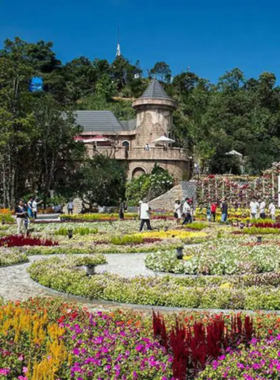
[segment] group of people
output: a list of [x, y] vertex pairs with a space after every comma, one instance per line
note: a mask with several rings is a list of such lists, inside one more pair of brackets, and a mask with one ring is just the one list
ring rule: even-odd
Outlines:
[[29, 218], [37, 218], [38, 206], [38, 205], [42, 203], [42, 201], [37, 201], [39, 200], [35, 197], [30, 197], [27, 202], [26, 204], [23, 199], [20, 200], [17, 205], [15, 209], [16, 220], [17, 224], [17, 232], [18, 236], [20, 234], [23, 227], [27, 230], [28, 228], [29, 222]]
[[221, 202], [215, 201], [217, 202], [213, 202], [210, 204], [208, 204], [206, 213], [207, 215], [207, 220], [215, 222], [216, 220], [216, 214], [219, 207], [220, 205], [221, 213], [221, 221], [222, 223], [226, 223], [228, 218], [228, 204], [226, 200], [227, 199], [222, 199]]
[[174, 209], [174, 216], [179, 222], [183, 217], [184, 219], [182, 225], [188, 224], [193, 222], [194, 218], [195, 208], [194, 210], [193, 200], [189, 198], [186, 198], [184, 202], [182, 204], [180, 200], [176, 200], [175, 202]]
[[[259, 202], [256, 198], [252, 198], [254, 199], [250, 202], [250, 211], [252, 219], [256, 219], [260, 218], [265, 219], [266, 217], [266, 204], [265, 200], [259, 200]], [[272, 199], [269, 204], [268, 209], [269, 215], [272, 220], [276, 220], [276, 207]]]
[[27, 212], [29, 217], [37, 219], [38, 208], [38, 204], [39, 205], [44, 201], [37, 201], [39, 200], [35, 197], [31, 197], [28, 199], [27, 206]]

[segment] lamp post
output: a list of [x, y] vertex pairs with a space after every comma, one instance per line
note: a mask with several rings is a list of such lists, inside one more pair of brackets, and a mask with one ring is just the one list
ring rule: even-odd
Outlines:
[[183, 258], [183, 247], [181, 246], [182, 247], [177, 247], [176, 249], [176, 253], [177, 259], [182, 260]]
[[70, 229], [68, 231], [68, 237], [70, 240], [73, 236], [73, 231], [74, 230]]

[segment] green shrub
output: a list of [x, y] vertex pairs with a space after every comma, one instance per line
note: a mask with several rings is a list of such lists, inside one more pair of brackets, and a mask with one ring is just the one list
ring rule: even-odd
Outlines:
[[[73, 228], [73, 234], [75, 235], [79, 235], [83, 236], [91, 234], [96, 234], [98, 233], [98, 229], [96, 228], [83, 227]], [[62, 227], [60, 228], [54, 232], [54, 235], [59, 236], [57, 235], [67, 236], [70, 228]]]
[[256, 227], [252, 227], [250, 228], [245, 228], [241, 231], [245, 234], [254, 235], [274, 234], [280, 234], [280, 229], [276, 228], [264, 228]]
[[167, 170], [160, 168], [156, 163], [154, 167], [150, 174], [144, 174], [138, 177], [133, 179], [127, 184], [126, 189], [126, 198], [131, 206], [138, 205], [139, 200], [146, 198], [149, 200], [153, 199], [163, 194], [173, 187], [174, 183], [173, 177], [169, 174]]
[[95, 266], [105, 264], [107, 263], [107, 261], [103, 255], [99, 254], [97, 255], [87, 256], [79, 257], [75, 258], [74, 261], [75, 265], [80, 266], [90, 265]]
[[144, 240], [142, 236], [124, 235], [125, 236], [115, 236], [110, 239], [110, 242], [115, 245], [122, 245], [137, 244], [141, 244], [145, 241]]
[[209, 225], [208, 223], [198, 222], [193, 222], [193, 223], [185, 225], [184, 227], [185, 227], [189, 229], [196, 230], [200, 231], [210, 226]]

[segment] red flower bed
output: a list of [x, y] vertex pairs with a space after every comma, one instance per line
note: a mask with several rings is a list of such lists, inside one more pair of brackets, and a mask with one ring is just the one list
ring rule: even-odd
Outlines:
[[241, 343], [248, 347], [250, 342], [255, 335], [255, 331], [252, 318], [248, 316], [243, 318], [239, 315], [231, 316], [230, 327], [226, 327], [225, 317], [221, 315], [217, 315], [213, 321], [206, 325], [201, 322], [196, 322], [191, 326], [182, 326], [177, 319], [175, 326], [168, 334], [164, 319], [161, 315], [153, 313], [153, 325], [154, 337], [158, 339], [160, 343], [173, 357], [173, 377], [177, 380], [193, 379], [199, 372], [205, 368], [208, 363], [227, 353], [229, 351], [237, 348]]
[[267, 223], [269, 222], [264, 223], [258, 222], [260, 223], [255, 223], [254, 226], [260, 228], [276, 228], [280, 229], [280, 223]]
[[59, 243], [51, 240], [45, 240], [38, 238], [25, 237], [22, 235], [13, 235], [9, 236], [0, 238], [0, 247], [2, 246], [11, 247], [32, 246], [55, 246]]

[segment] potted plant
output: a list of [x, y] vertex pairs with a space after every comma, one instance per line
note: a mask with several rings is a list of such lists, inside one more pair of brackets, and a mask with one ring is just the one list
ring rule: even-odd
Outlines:
[[87, 276], [90, 276], [95, 274], [95, 266], [100, 265], [108, 263], [107, 262], [104, 256], [105, 255], [99, 254], [97, 255], [96, 255], [80, 257], [75, 260], [75, 264], [78, 266], [82, 266], [86, 268], [85, 269]]
[[87, 276], [90, 276], [95, 274], [95, 265], [91, 264], [87, 264], [85, 267]]

